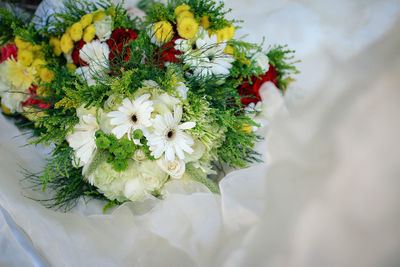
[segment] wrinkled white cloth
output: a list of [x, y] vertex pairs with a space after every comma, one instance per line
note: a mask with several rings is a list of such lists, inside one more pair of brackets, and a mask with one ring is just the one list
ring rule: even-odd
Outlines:
[[[34, 194], [21, 185], [21, 167], [35, 171], [44, 167], [43, 152], [34, 147], [22, 147], [27, 140], [23, 137], [13, 137], [20, 134], [11, 123], [0, 117], [0, 204], [32, 242], [35, 253], [52, 266], [235, 266], [400, 266], [400, 216], [398, 205], [400, 200], [399, 173], [400, 160], [399, 147], [400, 126], [398, 117], [400, 113], [400, 59], [398, 55], [400, 38], [399, 5], [397, 1], [346, 1], [288, 0], [279, 2], [256, 0], [238, 1], [230, 0], [225, 3], [234, 9], [233, 17], [246, 20], [239, 33], [250, 32], [249, 39], [258, 40], [265, 34], [268, 44], [288, 43], [290, 48], [297, 50], [297, 58], [302, 60], [298, 80], [285, 96], [287, 110], [282, 109], [269, 125], [266, 150], [263, 143], [258, 147], [268, 155], [266, 163], [230, 173], [220, 183], [221, 195], [212, 195], [203, 186], [194, 183], [183, 185], [178, 182], [168, 184], [166, 200], [126, 204], [107, 215], [101, 215], [102, 203], [95, 201], [79, 204], [77, 208], [68, 213], [54, 212], [25, 197]], [[17, 238], [10, 223], [0, 216], [0, 264], [11, 266], [30, 265], [45, 266], [29, 247], [20, 246], [29, 242]]]

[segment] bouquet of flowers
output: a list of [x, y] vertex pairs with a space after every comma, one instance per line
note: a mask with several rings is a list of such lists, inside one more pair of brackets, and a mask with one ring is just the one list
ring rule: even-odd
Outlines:
[[110, 2], [93, 3], [72, 1], [67, 2], [63, 11], [55, 14], [42, 28], [14, 16], [6, 10], [1, 10], [2, 42], [0, 72], [0, 94], [3, 112], [18, 117], [24, 116], [23, 125], [34, 130], [32, 144], [53, 144], [54, 149], [42, 173], [27, 173], [28, 178], [39, 183], [43, 190], [50, 187], [55, 196], [45, 201], [49, 206], [69, 209], [81, 197], [90, 197], [107, 200], [106, 208], [128, 201], [137, 201], [152, 197], [162, 197], [164, 184], [171, 180], [187, 181], [194, 180], [203, 183], [214, 193], [218, 193], [218, 179], [229, 168], [243, 168], [261, 159], [254, 149], [255, 143], [263, 138], [256, 131], [263, 126], [263, 103], [260, 92], [263, 85], [276, 88], [283, 93], [292, 79], [290, 75], [297, 72], [291, 51], [284, 46], [269, 47], [266, 52], [261, 45], [249, 43], [234, 35], [241, 22], [226, 19], [230, 10], [225, 10], [223, 4], [207, 0], [171, 0], [166, 3], [143, 1], [138, 5], [147, 13], [143, 19], [131, 16], [121, 5], [114, 5]]

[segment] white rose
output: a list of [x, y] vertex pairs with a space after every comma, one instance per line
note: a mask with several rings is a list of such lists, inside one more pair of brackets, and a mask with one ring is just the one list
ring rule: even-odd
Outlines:
[[140, 179], [136, 178], [126, 182], [124, 190], [124, 193], [125, 197], [133, 201], [139, 200], [143, 198], [145, 196], [146, 192], [145, 185], [144, 185], [142, 180]]
[[112, 110], [121, 105], [122, 101], [124, 98], [124, 96], [123, 95], [115, 94], [111, 94], [106, 101], [104, 105], [104, 109], [108, 110]]
[[141, 149], [136, 149], [134, 153], [133, 159], [135, 159], [137, 161], [142, 161], [146, 159], [147, 157], [145, 152]]
[[165, 93], [158, 95], [154, 95], [152, 99], [154, 111], [160, 114], [164, 114], [173, 111], [174, 107], [175, 106], [181, 103], [180, 102], [177, 98], [176, 98], [166, 93]]
[[178, 179], [182, 178], [182, 177], [185, 172], [185, 164], [183, 160], [177, 158], [176, 157], [174, 161], [168, 161], [163, 157], [162, 157], [156, 161], [158, 165], [160, 168], [171, 176], [171, 178]]
[[260, 52], [254, 55], [251, 60], [254, 61], [255, 61], [256, 66], [258, 66], [262, 68], [262, 70], [264, 73], [268, 71], [269, 69], [269, 61], [268, 57], [264, 54]]
[[139, 177], [140, 176], [147, 190], [150, 192], [161, 189], [161, 188], [164, 184], [168, 178], [168, 175], [159, 167], [155, 161], [147, 160], [138, 163], [139, 167], [138, 168]]
[[99, 40], [94, 40], [89, 43], [85, 44], [79, 52], [79, 57], [89, 65], [91, 69], [97, 71], [108, 68], [108, 60], [110, 52], [110, 50], [107, 44], [107, 43], [100, 42]]
[[112, 17], [109, 15], [105, 15], [102, 20], [98, 21], [95, 21], [94, 24], [96, 32], [96, 36], [100, 39], [99, 40], [103, 42], [109, 39], [111, 35], [112, 31], [112, 22], [113, 24]]

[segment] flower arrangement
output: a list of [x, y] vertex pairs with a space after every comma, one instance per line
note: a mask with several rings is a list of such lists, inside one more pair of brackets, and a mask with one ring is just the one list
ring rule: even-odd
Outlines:
[[2, 36], [0, 94], [3, 112], [27, 118], [25, 125], [35, 130], [31, 144], [54, 144], [54, 149], [45, 169], [40, 174], [28, 174], [29, 178], [39, 182], [43, 190], [50, 186], [56, 195], [47, 201], [48, 205], [68, 209], [82, 196], [108, 200], [107, 208], [128, 201], [138, 201], [150, 197], [162, 197], [164, 184], [171, 180], [195, 180], [204, 184], [214, 193], [218, 193], [218, 174], [229, 168], [243, 168], [260, 159], [253, 145], [263, 137], [257, 134], [257, 128], [264, 126], [255, 119], [262, 114], [263, 103], [259, 88], [267, 81], [283, 93], [292, 79], [290, 75], [297, 72], [291, 51], [284, 46], [269, 47], [268, 51], [263, 51], [262, 45], [248, 43], [237, 37], [235, 31], [241, 22], [227, 19], [223, 3], [218, 4], [209, 0], [170, 0], [166, 4], [143, 1], [139, 4], [147, 14], [145, 18], [132, 17], [119, 5], [115, 6], [110, 2], [92, 3], [69, 1], [62, 12], [58, 13], [41, 29], [16, 18], [9, 12], [2, 9], [0, 29], [13, 28], [12, 34]]

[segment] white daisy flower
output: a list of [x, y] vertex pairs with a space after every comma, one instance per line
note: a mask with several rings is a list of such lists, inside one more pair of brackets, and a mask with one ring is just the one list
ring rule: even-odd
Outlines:
[[[74, 126], [74, 130], [65, 137], [70, 146], [74, 151], [75, 159], [79, 161], [79, 165], [77, 167], [87, 166], [89, 164], [96, 149], [95, 135], [96, 131], [100, 129], [96, 119], [92, 114], [90, 114], [81, 116], [78, 124]], [[74, 166], [76, 161], [74, 159]]]
[[152, 101], [148, 100], [150, 98], [150, 94], [145, 94], [132, 101], [129, 98], [125, 98], [122, 102], [122, 106], [118, 107], [118, 111], [113, 111], [108, 113], [108, 117], [112, 118], [110, 121], [111, 125], [116, 126], [112, 129], [112, 133], [119, 139], [120, 139], [126, 134], [129, 140], [133, 140], [135, 144], [139, 144], [139, 140], [134, 140], [132, 137], [133, 132], [138, 129], [145, 132], [146, 127], [150, 127], [152, 124], [150, 118], [151, 114], [154, 110]]
[[223, 53], [226, 47], [226, 42], [222, 42], [218, 43], [216, 34], [209, 36], [207, 31], [200, 27], [199, 26], [199, 31], [195, 38], [189, 40], [179, 39], [175, 41], [175, 49], [184, 52], [182, 56], [184, 63], [190, 66], [193, 70], [195, 75], [205, 76], [216, 75], [229, 75], [229, 70], [232, 66], [231, 64], [235, 59], [230, 55]]
[[182, 106], [174, 106], [174, 115], [170, 112], [165, 113], [163, 116], [159, 115], [156, 116], [152, 123], [154, 129], [151, 133], [147, 133], [146, 136], [151, 153], [156, 159], [160, 158], [165, 151], [165, 159], [168, 161], [175, 161], [175, 153], [182, 161], [185, 157], [184, 152], [189, 154], [193, 153], [193, 149], [191, 147], [194, 143], [193, 138], [188, 134], [183, 131], [195, 127], [195, 122], [187, 122], [179, 124], [182, 118]]

